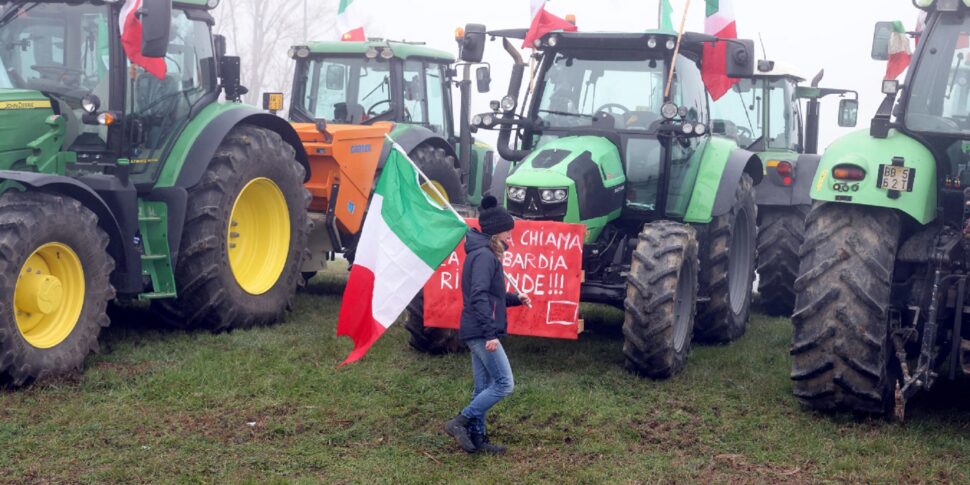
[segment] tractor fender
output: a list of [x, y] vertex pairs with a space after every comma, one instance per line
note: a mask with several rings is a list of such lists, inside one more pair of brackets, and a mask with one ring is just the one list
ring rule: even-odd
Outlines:
[[[811, 205], [810, 193], [812, 180], [815, 175], [821, 156], [812, 154], [801, 154], [793, 159], [787, 158], [792, 164], [794, 168], [793, 178], [794, 182], [791, 186], [784, 186], [779, 175], [773, 173], [774, 169], [766, 167], [767, 173], [761, 183], [756, 187], [757, 195], [757, 205], [762, 206], [782, 206]], [[762, 153], [759, 158], [765, 167], [768, 160], [787, 160], [783, 157], [767, 157]]]
[[813, 179], [821, 160], [821, 156], [816, 154], [801, 154], [797, 160], [795, 168], [795, 181], [792, 188], [791, 205], [812, 205], [811, 191]]
[[[223, 111], [208, 122], [196, 135], [185, 157], [174, 185], [186, 189], [194, 186], [200, 181], [208, 166], [222, 142], [232, 129], [239, 125], [248, 124], [264, 128], [279, 134], [285, 142], [294, 147], [297, 161], [305, 168], [305, 181], [309, 180], [310, 172], [307, 155], [299, 136], [291, 124], [279, 117], [262, 112], [254, 107], [239, 105], [240, 107]], [[172, 163], [171, 159], [165, 163]]]
[[449, 155], [453, 156], [457, 159], [457, 155], [451, 145], [447, 140], [431, 130], [422, 126], [416, 125], [396, 125], [400, 129], [395, 129], [390, 136], [403, 149], [405, 153], [410, 154], [414, 149], [423, 144], [428, 144], [438, 148], [444, 149]]
[[764, 169], [760, 161], [754, 153], [741, 149], [737, 149], [732, 152], [728, 158], [715, 196], [712, 214], [713, 218], [729, 213], [735, 201], [736, 192], [743, 174], [746, 173], [750, 175], [755, 185], [760, 184], [764, 177]]
[[[35, 190], [69, 197], [78, 201], [97, 216], [99, 226], [109, 237], [108, 251], [116, 262], [116, 270], [111, 276], [111, 282], [119, 293], [133, 294], [142, 291], [141, 274], [141, 262], [133, 242], [134, 234], [126, 234], [122, 225], [116, 217], [115, 212], [105, 200], [89, 186], [76, 179], [59, 175], [17, 171], [0, 171], [0, 180], [16, 182], [28, 190]], [[135, 224], [137, 224], [137, 212], [135, 215]]]

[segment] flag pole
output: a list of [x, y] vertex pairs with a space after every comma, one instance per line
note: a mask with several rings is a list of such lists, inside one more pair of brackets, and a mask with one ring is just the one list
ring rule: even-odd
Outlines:
[[685, 29], [686, 21], [691, 1], [692, 0], [686, 0], [683, 17], [682, 17], [679, 31], [676, 46], [673, 55], [664, 96], [665, 103], [669, 97], [677, 59], [681, 46], [682, 39]]
[[[447, 197], [442, 194], [434, 183], [432, 183], [431, 179], [425, 175], [417, 165], [395, 141], [386, 133], [385, 138], [391, 143], [393, 148], [399, 152], [411, 165], [416, 171], [420, 177], [424, 179], [431, 188], [440, 201], [449, 209], [456, 218], [464, 224], [465, 220], [450, 203]], [[503, 272], [504, 276], [515, 291], [519, 295], [523, 294], [514, 280], [508, 274]], [[532, 308], [531, 303], [527, 307]]]

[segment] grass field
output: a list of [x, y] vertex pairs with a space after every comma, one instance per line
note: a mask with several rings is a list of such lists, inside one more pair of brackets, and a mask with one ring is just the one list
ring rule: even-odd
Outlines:
[[695, 347], [685, 373], [664, 383], [638, 379], [622, 371], [620, 315], [597, 308], [585, 313], [590, 330], [577, 342], [511, 338], [506, 345], [516, 375], [517, 391], [494, 410], [489, 427], [494, 440], [512, 448], [506, 457], [465, 455], [439, 429], [466, 402], [471, 386], [467, 354], [433, 358], [408, 350], [405, 329], [395, 325], [361, 363], [338, 370], [334, 367], [351, 349], [349, 339], [335, 339], [335, 325], [342, 283], [340, 271], [316, 278], [287, 322], [277, 326], [227, 334], [185, 333], [144, 325], [149, 315], [135, 311], [118, 317], [103, 336], [103, 353], [90, 359], [83, 376], [0, 393], [0, 482], [312, 482], [755, 482], [970, 482], [970, 411], [966, 384], [939, 388], [911, 404], [906, 425], [805, 412], [791, 396], [788, 376], [789, 322], [756, 316], [745, 338], [728, 347]]

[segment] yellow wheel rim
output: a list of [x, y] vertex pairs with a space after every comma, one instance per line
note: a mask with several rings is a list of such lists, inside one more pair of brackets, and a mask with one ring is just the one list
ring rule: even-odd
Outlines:
[[248, 293], [255, 295], [266, 293], [275, 285], [282, 273], [288, 256], [291, 230], [287, 202], [280, 188], [268, 178], [257, 178], [250, 181], [239, 194], [233, 206], [228, 227], [228, 252], [231, 271], [240, 287]]
[[83, 308], [85, 295], [85, 282], [83, 266], [77, 254], [67, 245], [55, 241], [43, 245], [32, 253], [20, 270], [14, 292], [15, 319], [22, 335], [28, 343], [37, 348], [51, 348], [61, 343], [71, 334], [79, 319]]
[[[440, 205], [445, 205], [450, 201], [447, 193], [442, 185], [437, 181], [432, 180], [432, 181], [422, 184], [421, 188], [436, 202]], [[435, 187], [441, 195], [441, 197], [434, 191]]]

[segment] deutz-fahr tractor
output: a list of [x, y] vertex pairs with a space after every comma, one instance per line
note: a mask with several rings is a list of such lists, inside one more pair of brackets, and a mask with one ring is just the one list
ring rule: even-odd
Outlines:
[[[711, 135], [707, 92], [701, 77], [701, 60], [704, 43], [728, 42], [730, 74], [750, 76], [753, 70], [751, 41], [724, 40], [692, 32], [684, 35], [677, 55], [677, 35], [671, 32], [619, 33], [551, 33], [536, 42], [534, 90], [525, 95], [521, 115], [516, 112], [526, 64], [509, 39], [523, 39], [526, 30], [488, 32], [501, 38], [514, 63], [508, 94], [497, 104], [497, 111], [476, 116], [471, 123], [480, 129], [499, 129], [498, 149], [502, 159], [515, 162], [503, 186], [508, 211], [521, 219], [561, 221], [586, 225], [582, 300], [621, 306], [626, 312], [624, 324], [626, 367], [633, 372], [655, 378], [671, 377], [684, 367], [693, 335], [708, 341], [727, 342], [740, 337], [746, 330], [754, 275], [757, 209], [754, 188], [764, 175], [756, 157], [729, 139]], [[670, 66], [675, 68], [669, 85]]]
[[[903, 86], [891, 79], [882, 83], [886, 96], [867, 130], [841, 137], [826, 150], [812, 184], [812, 197], [817, 201], [808, 217], [797, 291], [791, 352], [794, 395], [814, 409], [896, 414], [902, 420], [907, 401], [917, 392], [931, 388], [940, 377], [952, 379], [970, 372], [970, 325], [964, 325], [970, 269], [970, 85], [970, 0], [919, 0], [914, 3], [928, 14]], [[894, 23], [877, 24], [872, 53], [875, 60], [887, 60]]]
[[[857, 93], [849, 90], [818, 87], [824, 73], [820, 72], [812, 81], [810, 86], [799, 86], [805, 80], [775, 61], [760, 60], [754, 77], [742, 80], [729, 92], [712, 105], [714, 133], [736, 140], [740, 147], [756, 153], [765, 170], [765, 180], [757, 187], [758, 221], [759, 229], [757, 270], [759, 277], [759, 292], [764, 310], [771, 315], [790, 316], [793, 310], [795, 297], [794, 283], [797, 276], [799, 261], [799, 249], [804, 239], [804, 220], [811, 206], [810, 185], [819, 162], [818, 147], [821, 98], [833, 95], [840, 95], [839, 126], [854, 127], [858, 108]], [[807, 100], [807, 110], [803, 126], [802, 100]]]
[[[306, 157], [296, 132], [287, 122], [236, 102], [246, 89], [239, 85], [239, 58], [225, 56], [225, 40], [211, 34], [213, 0], [144, 0], [136, 13], [143, 26], [141, 52], [145, 58], [136, 64], [125, 56], [119, 22], [124, 2], [120, 1], [0, 2], [0, 121], [5, 133], [0, 146], [0, 382], [17, 387], [43, 376], [79, 369], [88, 353], [97, 349], [100, 330], [110, 323], [105, 309], [110, 300], [151, 300], [158, 315], [180, 327], [218, 330], [272, 323], [284, 316], [299, 282], [307, 232]], [[232, 102], [218, 102], [221, 92]]]
[[[438, 189], [425, 188], [433, 198], [440, 193], [462, 212], [470, 216], [491, 183], [496, 155], [491, 147], [474, 139], [469, 125], [473, 72], [478, 93], [488, 92], [490, 83], [489, 68], [481, 63], [485, 45], [485, 26], [470, 24], [455, 33], [461, 57], [458, 64], [450, 54], [420, 44], [372, 39], [365, 42], [315, 42], [293, 47], [289, 54], [297, 61], [289, 117], [305, 141], [314, 177], [307, 185], [314, 197], [311, 206], [311, 218], [318, 222], [310, 239], [311, 256], [304, 266], [304, 276], [309, 277], [318, 272], [335, 253], [342, 253], [352, 263], [361, 224], [373, 186], [391, 145], [383, 141], [385, 132], [404, 149]], [[435, 352], [459, 349], [461, 345], [454, 331], [409, 325], [412, 346], [422, 351]], [[453, 114], [452, 89], [456, 85], [460, 98], [460, 117], [457, 128]], [[413, 311], [423, 312], [423, 298], [420, 294], [411, 305]], [[345, 209], [354, 205], [361, 208], [357, 211]]]

